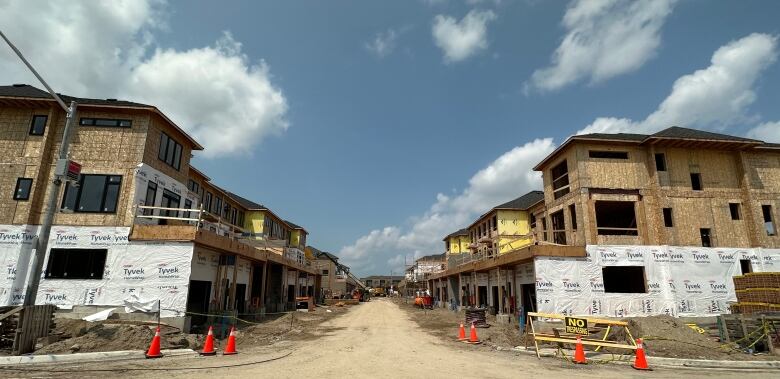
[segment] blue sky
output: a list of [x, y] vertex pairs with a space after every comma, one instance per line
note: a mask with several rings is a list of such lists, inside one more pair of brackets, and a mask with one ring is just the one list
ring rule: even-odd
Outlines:
[[[772, 1], [702, 1], [613, 2], [412, 0], [408, 1], [327, 1], [238, 2], [186, 1], [59, 6], [38, 2], [20, 4], [0, 3], [0, 25], [43, 70], [46, 61], [69, 61], [62, 70], [50, 69], [53, 85], [75, 95], [91, 97], [117, 96], [158, 105], [213, 152], [197, 156], [194, 163], [220, 185], [271, 207], [274, 211], [307, 228], [311, 245], [340, 255], [359, 275], [400, 271], [404, 258], [443, 252], [441, 238], [488, 208], [540, 186], [530, 167], [565, 138], [579, 131], [621, 131], [650, 132], [674, 124], [780, 141], [780, 69], [777, 61], [780, 3]], [[3, 82], [32, 82], [2, 51]], [[62, 29], [84, 37], [90, 50], [72, 57], [83, 46], [62, 46]], [[52, 19], [47, 32], [19, 15], [29, 10]], [[37, 46], [48, 43], [61, 45], [54, 53]], [[82, 73], [74, 79], [65, 69]], [[719, 60], [712, 56], [723, 47]]]

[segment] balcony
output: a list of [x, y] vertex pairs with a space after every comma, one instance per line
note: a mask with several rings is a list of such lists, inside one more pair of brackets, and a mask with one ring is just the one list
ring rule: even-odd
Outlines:
[[251, 236], [245, 229], [224, 221], [221, 217], [199, 209], [172, 208], [148, 206], [137, 206], [129, 239], [139, 241], [173, 241], [182, 242], [189, 241], [221, 251], [260, 261], [268, 261], [292, 267], [304, 271], [315, 273], [314, 269], [301, 250], [294, 248], [287, 248], [285, 240], [270, 240], [263, 237]]

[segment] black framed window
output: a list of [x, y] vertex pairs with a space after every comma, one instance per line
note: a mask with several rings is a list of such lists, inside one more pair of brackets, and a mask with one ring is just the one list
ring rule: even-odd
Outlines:
[[[144, 206], [155, 206], [156, 197], [157, 191], [157, 187], [158, 189], [157, 183], [149, 181], [145, 197]], [[153, 215], [153, 209], [144, 209], [144, 215]]]
[[205, 197], [203, 203], [203, 209], [207, 211], [211, 211], [212, 195], [210, 192], [206, 192]]
[[132, 128], [132, 121], [127, 119], [117, 119], [95, 118], [81, 118], [79, 124], [79, 125], [84, 126], [110, 127]]
[[[181, 196], [173, 192], [166, 189], [163, 189], [162, 199], [161, 203], [161, 207], [168, 208], [179, 208], [180, 206]], [[178, 217], [178, 211], [170, 210], [162, 210], [161, 214], [168, 217]]]
[[62, 209], [69, 209], [75, 212], [94, 213], [115, 213], [117, 207], [122, 178], [123, 177], [119, 175], [82, 174], [78, 186], [73, 186], [69, 181], [66, 186], [62, 204]]
[[177, 142], [165, 133], [161, 133], [161, 137], [158, 155], [158, 158], [178, 171], [180, 169], [181, 157], [183, 148], [182, 145]]
[[191, 179], [188, 182], [188, 188], [193, 192], [197, 194], [201, 191], [199, 191], [200, 188], [199, 183]]
[[43, 135], [45, 131], [46, 124], [48, 119], [48, 115], [34, 115], [32, 119], [30, 128], [29, 133], [31, 135]]
[[29, 200], [33, 178], [18, 178], [14, 192], [13, 199], [16, 200]]
[[46, 279], [102, 279], [104, 273], [107, 249], [75, 249], [51, 248], [45, 275]]
[[[192, 200], [188, 199], [185, 199], [184, 204], [184, 208], [188, 209], [192, 209]], [[183, 217], [187, 218], [191, 218], [191, 212], [187, 211], [189, 212], [182, 212], [184, 213]]]

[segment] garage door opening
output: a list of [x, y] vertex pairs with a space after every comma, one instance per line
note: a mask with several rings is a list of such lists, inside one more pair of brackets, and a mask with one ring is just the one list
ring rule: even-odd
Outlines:
[[645, 273], [643, 266], [610, 266], [608, 267], [603, 267], [602, 271], [605, 293], [647, 293]]

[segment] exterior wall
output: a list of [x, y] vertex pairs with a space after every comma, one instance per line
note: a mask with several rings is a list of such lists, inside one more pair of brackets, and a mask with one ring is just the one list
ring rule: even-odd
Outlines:
[[265, 213], [261, 211], [250, 211], [246, 214], [244, 226], [243, 224], [243, 228], [254, 235], [262, 235], [264, 232], [264, 227]]
[[498, 210], [498, 234], [499, 254], [503, 254], [532, 244], [533, 239], [530, 234], [529, 219], [529, 214], [525, 211], [520, 211]]
[[448, 239], [447, 244], [448, 248], [447, 251], [449, 255], [455, 255], [463, 253], [470, 253], [468, 246], [471, 242], [469, 236], [453, 236]]

